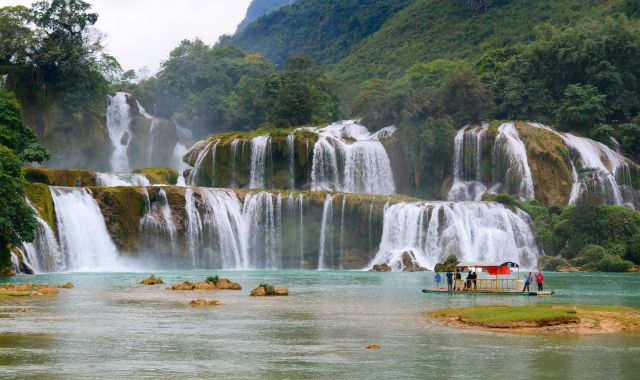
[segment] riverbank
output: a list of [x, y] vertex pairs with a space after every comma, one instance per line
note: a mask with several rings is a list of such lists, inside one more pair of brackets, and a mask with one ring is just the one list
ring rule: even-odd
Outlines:
[[498, 305], [443, 309], [429, 312], [429, 316], [450, 327], [488, 331], [557, 335], [580, 335], [631, 332], [640, 332], [640, 309], [622, 306], [566, 305], [552, 305], [541, 304], [537, 305], [515, 306]]

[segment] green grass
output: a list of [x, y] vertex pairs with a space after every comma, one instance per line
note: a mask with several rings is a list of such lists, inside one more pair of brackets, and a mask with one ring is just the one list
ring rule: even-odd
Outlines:
[[[456, 317], [468, 322], [481, 325], [495, 325], [525, 322], [536, 322], [540, 324], [570, 322], [581, 316], [591, 316], [595, 313], [599, 312], [610, 313], [636, 313], [640, 310], [622, 306], [567, 305], [553, 305], [541, 304], [539, 305], [511, 306], [500, 305], [484, 306], [476, 306], [464, 308], [458, 308], [446, 309], [430, 312], [429, 315], [433, 317], [444, 318]], [[627, 323], [632, 324], [640, 322], [640, 316], [634, 315], [614, 316], [621, 321], [624, 319]]]

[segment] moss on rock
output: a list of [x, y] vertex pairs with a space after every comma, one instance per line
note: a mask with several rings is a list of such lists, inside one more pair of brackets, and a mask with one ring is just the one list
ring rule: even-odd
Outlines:
[[23, 168], [25, 178], [27, 182], [35, 183], [39, 183], [52, 186], [74, 187], [78, 178], [81, 178], [81, 186], [96, 186], [98, 185], [96, 173], [92, 171], [67, 169], [37, 168]]
[[142, 168], [140, 169], [136, 169], [135, 173], [144, 175], [153, 185], [176, 185], [179, 175], [176, 169], [170, 168]]
[[41, 218], [50, 226], [52, 230], [57, 232], [55, 224], [55, 208], [50, 190], [47, 185], [40, 183], [27, 183], [25, 188], [27, 197], [31, 203], [38, 212]]

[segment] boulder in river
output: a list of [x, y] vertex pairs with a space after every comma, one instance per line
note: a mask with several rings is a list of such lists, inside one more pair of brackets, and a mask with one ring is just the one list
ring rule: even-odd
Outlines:
[[250, 295], [255, 297], [268, 296], [288, 296], [288, 288], [276, 288], [272, 285], [266, 284], [260, 284], [259, 286], [251, 291]]
[[146, 285], [159, 285], [164, 284], [164, 282], [161, 278], [157, 277], [154, 275], [150, 275], [149, 277], [139, 282], [139, 284]]
[[190, 306], [197, 307], [201, 307], [220, 306], [224, 304], [219, 300], [213, 299], [206, 300], [208, 299], [203, 299], [199, 298], [199, 299], [192, 300], [188, 302], [189, 307]]

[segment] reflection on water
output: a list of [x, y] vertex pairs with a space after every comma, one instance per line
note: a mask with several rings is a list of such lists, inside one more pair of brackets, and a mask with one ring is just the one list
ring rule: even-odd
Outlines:
[[[619, 335], [579, 337], [575, 338], [516, 335], [454, 330], [437, 325], [425, 317], [425, 311], [443, 307], [493, 303], [526, 305], [541, 302], [640, 305], [640, 276], [633, 274], [547, 274], [547, 287], [558, 291], [558, 295], [551, 298], [432, 294], [424, 295], [420, 290], [433, 284], [433, 273], [384, 273], [313, 271], [195, 272], [157, 272], [168, 284], [186, 280], [197, 281], [210, 274], [222, 275], [242, 284], [244, 291], [200, 293], [167, 291], [164, 286], [148, 287], [136, 285], [147, 273], [99, 274], [61, 274], [11, 278], [0, 281], [54, 283], [72, 282], [77, 286], [52, 299], [42, 298], [25, 300], [29, 313], [6, 313], [0, 321], [0, 376], [69, 377], [147, 377], [158, 376], [248, 378], [470, 378], [602, 378], [634, 378], [640, 371], [640, 337]], [[253, 299], [246, 294], [262, 281], [290, 287], [290, 297]], [[185, 303], [197, 296], [221, 299], [226, 305], [214, 308], [189, 308]], [[16, 300], [0, 300], [3, 309], [18, 305]], [[364, 348], [371, 343], [379, 343], [383, 349], [375, 352]]]

